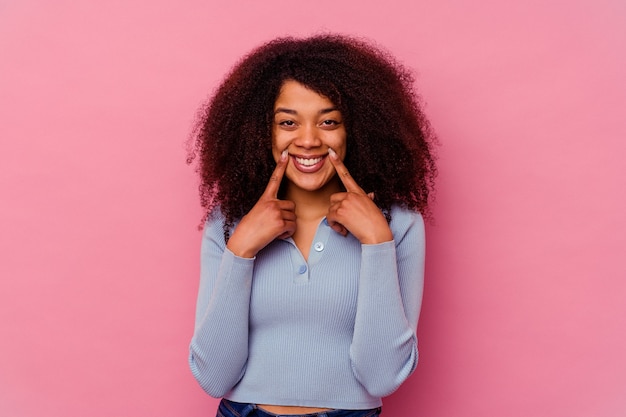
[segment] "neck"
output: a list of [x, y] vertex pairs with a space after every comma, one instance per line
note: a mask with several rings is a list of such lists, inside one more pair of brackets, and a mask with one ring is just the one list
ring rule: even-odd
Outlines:
[[319, 219], [327, 215], [330, 204], [330, 198], [332, 194], [344, 191], [336, 175], [332, 180], [321, 189], [313, 191], [304, 190], [289, 184], [285, 193], [285, 199], [295, 202], [296, 208], [296, 217], [303, 219]]

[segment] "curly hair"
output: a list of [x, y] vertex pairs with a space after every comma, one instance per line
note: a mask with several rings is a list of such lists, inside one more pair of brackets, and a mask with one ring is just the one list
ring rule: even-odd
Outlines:
[[198, 170], [201, 179], [200, 194], [201, 203], [205, 210], [205, 221], [218, 206], [226, 221], [225, 232], [251, 209], [261, 196], [275, 166], [271, 151], [271, 132], [274, 104], [285, 80], [295, 80], [328, 99], [342, 112], [346, 128], [347, 140], [345, 163], [355, 181], [367, 192], [374, 192], [377, 205], [389, 216], [391, 205], [398, 204], [429, 216], [428, 203], [434, 189], [436, 170], [433, 148], [436, 138], [422, 110], [419, 98], [413, 89], [414, 76], [387, 52], [363, 40], [341, 35], [325, 34], [302, 39], [289, 37], [276, 39], [256, 48], [237, 63], [209, 101], [200, 109], [189, 147], [188, 164], [198, 157]]

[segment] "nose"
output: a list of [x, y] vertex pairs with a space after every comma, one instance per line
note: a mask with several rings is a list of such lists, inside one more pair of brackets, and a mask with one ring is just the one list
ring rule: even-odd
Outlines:
[[321, 145], [321, 140], [318, 134], [317, 127], [313, 124], [305, 124], [301, 130], [300, 128], [300, 133], [296, 139], [295, 144], [300, 147], [308, 149], [316, 147]]

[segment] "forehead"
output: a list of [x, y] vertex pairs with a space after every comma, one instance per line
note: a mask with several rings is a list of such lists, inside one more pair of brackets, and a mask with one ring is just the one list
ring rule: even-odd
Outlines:
[[282, 85], [274, 106], [275, 109], [284, 107], [296, 109], [300, 108], [304, 109], [309, 108], [325, 109], [335, 107], [331, 100], [327, 97], [316, 92], [305, 85], [293, 80], [287, 80]]

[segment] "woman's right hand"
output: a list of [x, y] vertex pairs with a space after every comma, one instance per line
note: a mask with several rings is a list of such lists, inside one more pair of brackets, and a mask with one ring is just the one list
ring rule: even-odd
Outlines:
[[252, 258], [264, 247], [277, 238], [283, 239], [292, 236], [296, 229], [295, 203], [287, 200], [279, 200], [277, 196], [282, 179], [288, 163], [287, 151], [285, 150], [280, 157], [263, 194], [247, 215], [243, 217], [235, 229], [227, 244], [228, 249], [237, 256], [247, 258]]

